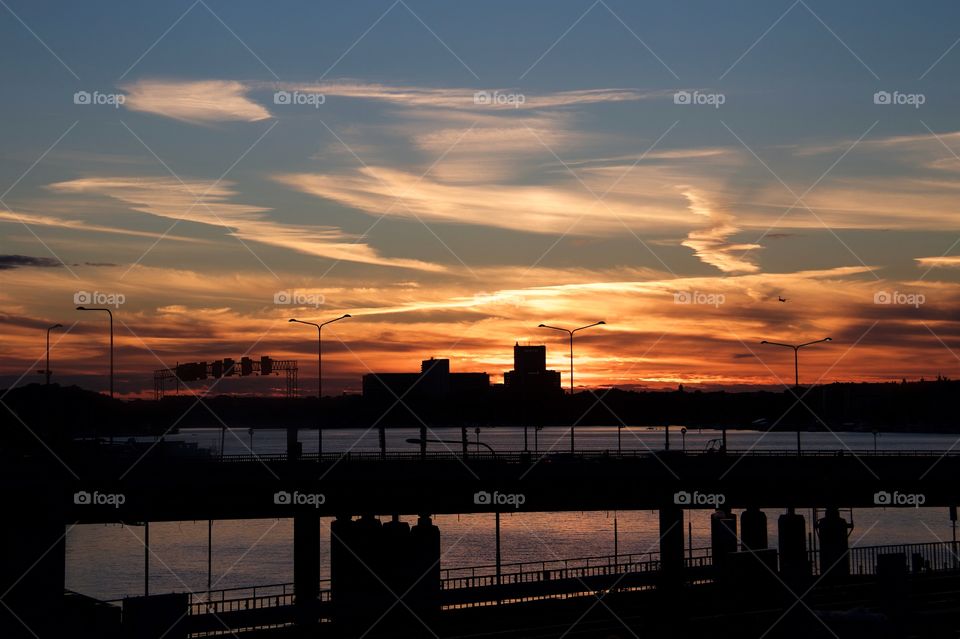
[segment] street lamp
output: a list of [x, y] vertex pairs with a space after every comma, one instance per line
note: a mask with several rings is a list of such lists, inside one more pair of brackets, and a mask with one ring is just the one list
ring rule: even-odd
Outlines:
[[316, 327], [318, 331], [318, 399], [322, 399], [322, 328], [327, 325], [338, 321], [353, 317], [349, 314], [345, 314], [340, 317], [319, 324], [313, 322], [303, 321], [296, 319], [289, 319], [289, 323], [297, 323]]
[[[820, 343], [833, 341], [831, 337], [821, 339], [797, 345], [773, 342], [766, 340], [761, 341], [761, 344], [779, 346], [793, 349], [795, 357], [795, 388], [799, 388], [798, 358], [799, 350], [805, 347]], [[797, 437], [797, 448], [798, 456], [800, 453], [800, 433], [799, 426], [798, 424]]]
[[45, 375], [45, 386], [50, 384], [51, 371], [50, 368], [50, 332], [55, 329], [59, 328], [63, 328], [62, 324], [57, 323], [57, 324], [51, 326], [46, 329], [46, 366], [44, 371]]
[[[539, 325], [538, 328], [544, 328], [569, 333], [570, 377], [570, 395], [573, 396], [574, 390], [573, 339], [574, 333], [589, 328], [600, 325], [604, 325], [607, 323], [601, 320], [592, 324], [573, 329], [569, 329], [542, 324]], [[574, 427], [572, 424], [571, 429], [571, 453], [575, 452], [575, 440]]]
[[109, 315], [110, 337], [110, 396], [114, 397], [114, 341], [113, 318], [112, 312], [107, 308], [87, 308], [79, 305], [75, 310], [82, 311], [100, 311], [105, 312]]
[[[293, 318], [289, 319], [289, 323], [296, 323], [316, 327], [318, 332], [318, 411], [321, 410], [322, 398], [322, 328], [327, 325], [338, 321], [352, 317], [350, 314], [345, 314], [334, 319], [319, 323], [303, 321]], [[318, 413], [318, 463], [323, 452], [322, 443], [322, 425], [319, 421], [319, 412]]]

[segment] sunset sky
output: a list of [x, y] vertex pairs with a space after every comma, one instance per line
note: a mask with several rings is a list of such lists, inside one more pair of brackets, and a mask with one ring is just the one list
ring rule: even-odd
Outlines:
[[[512, 364], [513, 343], [547, 343], [550, 363], [568, 384], [565, 336], [536, 327], [541, 322], [572, 328], [604, 319], [608, 324], [577, 334], [577, 386], [745, 388], [793, 383], [792, 352], [759, 341], [804, 342], [832, 336], [833, 342], [801, 351], [801, 382], [960, 376], [960, 119], [960, 5], [954, 2], [831, 3], [824, 0], [631, 2], [621, 0], [466, 3], [412, 0], [259, 3], [222, 1], [49, 3], [5, 0], [0, 8], [3, 96], [0, 106], [0, 388], [42, 381], [45, 329], [52, 324], [54, 381], [107, 389], [107, 317], [75, 311], [75, 296], [96, 293], [115, 305], [117, 388], [123, 396], [152, 395], [152, 370], [176, 363], [247, 355], [299, 359], [303, 392], [316, 390], [316, 332], [287, 318], [321, 321], [349, 312], [353, 318], [324, 329], [324, 391], [357, 391], [366, 372], [416, 370], [424, 357], [450, 357], [453, 371], [487, 371], [498, 383]], [[281, 379], [225, 380], [215, 392], [275, 392], [283, 387]]]

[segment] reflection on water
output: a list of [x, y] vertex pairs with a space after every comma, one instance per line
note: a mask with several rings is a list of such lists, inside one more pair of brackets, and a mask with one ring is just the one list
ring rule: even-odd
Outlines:
[[[142, 526], [84, 525], [71, 528], [67, 536], [67, 588], [89, 595], [109, 599], [143, 593], [144, 546]], [[214, 589], [292, 581], [292, 519], [218, 521], [213, 523], [212, 581]], [[569, 513], [505, 513], [500, 517], [503, 563], [612, 554], [614, 550], [614, 512]], [[151, 523], [150, 592], [155, 593], [178, 591], [205, 591], [207, 584], [208, 521], [192, 522]], [[923, 508], [919, 509], [856, 509], [851, 545], [946, 541], [952, 537], [946, 509]], [[441, 529], [443, 568], [494, 563], [494, 516], [484, 515], [441, 515], [434, 520]], [[656, 511], [616, 512], [619, 553], [643, 553], [657, 550], [658, 520]], [[803, 448], [873, 450], [874, 438], [871, 433], [802, 433]], [[728, 431], [729, 448], [796, 449], [796, 433], [760, 433], [753, 431]], [[878, 450], [947, 449], [955, 443], [956, 436], [883, 434], [876, 439]], [[377, 450], [377, 433], [340, 429], [324, 433], [324, 451]], [[664, 429], [630, 428], [620, 433], [623, 450], [663, 449]], [[617, 449], [617, 428], [578, 428], [577, 448]], [[481, 430], [480, 439], [497, 450], [523, 449], [523, 430], [490, 428]], [[283, 431], [257, 430], [252, 434], [253, 450], [262, 454], [283, 452], [286, 444]], [[539, 450], [566, 451], [570, 443], [566, 429], [548, 427], [538, 433]], [[709, 546], [709, 511], [690, 511], [693, 548]], [[194, 443], [219, 449], [221, 433], [218, 429], [192, 429], [170, 438]], [[249, 453], [250, 435], [245, 429], [227, 433], [224, 438], [226, 454]], [[416, 428], [387, 431], [388, 450], [417, 450], [404, 440], [418, 436]], [[685, 436], [687, 449], [701, 450], [709, 440], [720, 437], [719, 431], [691, 429]], [[322, 519], [321, 575], [328, 577], [329, 518]], [[307, 453], [318, 449], [316, 431], [299, 434]], [[769, 539], [775, 547], [777, 510], [768, 510]], [[459, 439], [459, 430], [438, 428], [433, 431], [438, 439]], [[681, 448], [679, 427], [671, 433], [671, 448]], [[535, 448], [532, 428], [528, 434], [529, 449]], [[403, 517], [413, 525], [416, 518]]]

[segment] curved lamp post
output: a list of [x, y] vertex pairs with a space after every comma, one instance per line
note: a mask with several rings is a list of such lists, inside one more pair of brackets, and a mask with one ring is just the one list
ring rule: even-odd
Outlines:
[[114, 397], [114, 341], [113, 318], [112, 312], [107, 308], [90, 308], [79, 306], [75, 310], [82, 311], [100, 311], [105, 312], [109, 315], [110, 337], [110, 396]]
[[[606, 325], [605, 321], [601, 320], [592, 324], [573, 329], [569, 329], [542, 324], [537, 327], [568, 333], [569, 337], [570, 378], [570, 395], [573, 396], [574, 390], [574, 374], [573, 341], [574, 333], [589, 328], [600, 325]], [[575, 452], [575, 435], [574, 431], [575, 427], [571, 425], [571, 453]]]
[[[833, 341], [831, 337], [827, 337], [822, 339], [796, 345], [774, 342], [766, 340], [761, 341], [761, 344], [778, 346], [793, 349], [795, 357], [795, 388], [799, 388], [798, 358], [799, 350], [805, 347], [820, 343], [829, 342]], [[799, 456], [801, 451], [800, 440], [800, 431], [798, 425], [797, 436], [797, 452]]]
[[[296, 323], [315, 327], [318, 333], [318, 412], [321, 408], [322, 398], [322, 328], [327, 325], [338, 321], [353, 317], [349, 314], [345, 314], [337, 318], [320, 323], [299, 320], [294, 318], [287, 320], [291, 323]], [[319, 419], [319, 412], [318, 414], [318, 462], [321, 461], [323, 449], [322, 442], [322, 428]], [[288, 441], [288, 447], [291, 442]]]
[[327, 325], [338, 321], [353, 317], [349, 314], [345, 314], [340, 317], [320, 323], [304, 321], [292, 318], [288, 320], [291, 323], [297, 323], [316, 327], [318, 331], [318, 399], [322, 399], [322, 328]]

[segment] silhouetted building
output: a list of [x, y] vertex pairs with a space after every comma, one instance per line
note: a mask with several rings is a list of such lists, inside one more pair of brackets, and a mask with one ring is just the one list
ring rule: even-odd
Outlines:
[[520, 375], [539, 374], [546, 372], [546, 345], [520, 345], [516, 343], [514, 349], [514, 371]]
[[445, 395], [450, 392], [451, 384], [450, 363], [448, 359], [439, 359], [431, 358], [421, 362], [421, 367], [420, 380], [415, 388], [416, 391], [424, 395], [435, 397]]
[[362, 376], [362, 391], [364, 398], [387, 400], [393, 400], [403, 397], [409, 393], [421, 376], [417, 373], [372, 373]]
[[489, 375], [484, 372], [450, 373], [450, 360], [430, 358], [421, 362], [421, 373], [371, 373], [363, 376], [362, 386], [364, 398], [376, 401], [393, 401], [406, 395], [406, 399], [438, 398], [460, 394], [477, 394], [487, 392], [490, 387]]
[[540, 395], [559, 394], [561, 390], [561, 379], [560, 372], [546, 369], [546, 345], [520, 345], [516, 343], [514, 347], [514, 369], [504, 374], [504, 384], [508, 391], [526, 395]]

